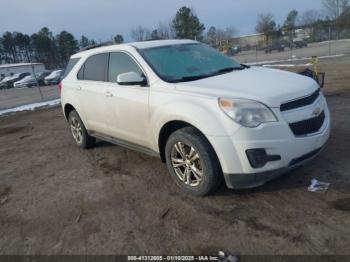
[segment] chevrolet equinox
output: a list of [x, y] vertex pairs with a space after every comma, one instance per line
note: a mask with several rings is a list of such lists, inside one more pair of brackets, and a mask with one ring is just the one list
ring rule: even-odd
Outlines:
[[295, 168], [302, 165], [316, 156], [321, 150], [329, 137], [330, 129], [330, 117], [326, 101], [317, 82], [311, 78], [284, 71], [243, 65], [204, 44], [189, 40], [160, 40], [99, 47], [80, 52], [72, 56], [60, 86], [62, 107], [73, 137], [77, 145], [83, 148], [90, 148], [95, 142], [96, 138], [156, 156], [165, 162], [170, 173], [177, 185], [187, 192], [194, 195], [205, 195], [215, 191], [223, 180], [229, 188], [249, 188], [258, 186]]

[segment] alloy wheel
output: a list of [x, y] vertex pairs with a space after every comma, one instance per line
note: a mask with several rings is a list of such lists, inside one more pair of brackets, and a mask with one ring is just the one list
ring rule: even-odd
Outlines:
[[72, 117], [70, 123], [71, 130], [74, 140], [79, 144], [81, 144], [83, 139], [83, 133], [82, 126], [76, 117]]
[[176, 174], [180, 181], [187, 185], [194, 187], [199, 185], [202, 181], [203, 177], [203, 172], [201, 160], [199, 155], [193, 147], [182, 142], [178, 142], [173, 145], [171, 152], [171, 163], [174, 170]]

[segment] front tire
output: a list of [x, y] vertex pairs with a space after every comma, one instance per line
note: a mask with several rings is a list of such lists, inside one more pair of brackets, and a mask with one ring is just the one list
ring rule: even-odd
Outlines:
[[178, 130], [171, 134], [167, 141], [165, 150], [166, 158], [166, 163], [169, 171], [178, 186], [187, 193], [197, 196], [204, 196], [214, 192], [222, 184], [222, 173], [220, 165], [215, 152], [210, 144], [204, 136], [196, 129], [192, 127], [187, 127]]
[[77, 145], [80, 147], [85, 149], [90, 148], [95, 144], [96, 139], [88, 134], [86, 129], [83, 123], [78, 114], [75, 110], [74, 110], [69, 113], [68, 120], [73, 138]]

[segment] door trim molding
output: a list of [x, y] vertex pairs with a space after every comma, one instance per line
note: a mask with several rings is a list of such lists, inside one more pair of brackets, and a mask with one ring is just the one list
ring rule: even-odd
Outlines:
[[88, 134], [94, 137], [104, 141], [130, 149], [136, 151], [146, 154], [150, 156], [160, 158], [160, 156], [159, 152], [157, 152], [151, 149], [131, 142], [116, 138], [112, 136], [97, 132], [92, 130], [87, 130]]

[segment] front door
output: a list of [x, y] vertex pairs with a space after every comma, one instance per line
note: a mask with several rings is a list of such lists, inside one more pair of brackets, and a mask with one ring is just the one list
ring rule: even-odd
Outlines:
[[128, 54], [123, 52], [114, 52], [110, 54], [108, 72], [108, 91], [110, 95], [108, 102], [108, 107], [113, 111], [115, 116], [111, 122], [110, 121], [112, 135], [116, 138], [140, 145], [147, 147], [151, 146], [149, 136], [150, 132], [149, 127], [149, 109], [148, 105], [149, 101], [149, 86], [131, 85], [119, 85], [117, 82], [117, 76], [123, 73], [134, 72], [144, 76], [144, 74], [137, 62]]

